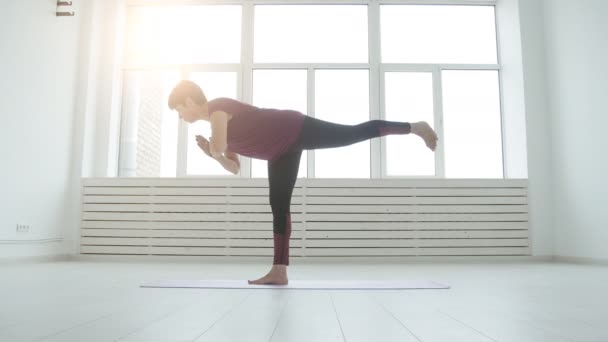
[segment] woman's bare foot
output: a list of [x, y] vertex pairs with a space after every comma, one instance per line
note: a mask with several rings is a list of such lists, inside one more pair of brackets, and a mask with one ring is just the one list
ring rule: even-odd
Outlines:
[[286, 265], [273, 265], [273, 266], [269, 273], [263, 277], [259, 279], [255, 280], [248, 280], [249, 284], [261, 285], [265, 284], [282, 285], [287, 285], [288, 281], [286, 269]]
[[411, 133], [420, 136], [424, 141], [427, 147], [429, 147], [433, 151], [435, 151], [438, 139], [437, 135], [428, 123], [424, 121], [420, 121], [422, 122], [411, 123]]

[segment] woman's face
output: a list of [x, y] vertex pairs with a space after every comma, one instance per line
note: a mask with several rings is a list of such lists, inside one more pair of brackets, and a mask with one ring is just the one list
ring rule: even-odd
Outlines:
[[180, 104], [175, 108], [178, 113], [179, 118], [183, 120], [188, 123], [193, 123], [198, 120], [208, 120], [208, 116], [206, 111], [207, 105], [199, 105], [193, 101], [189, 98], [187, 98], [184, 105]]

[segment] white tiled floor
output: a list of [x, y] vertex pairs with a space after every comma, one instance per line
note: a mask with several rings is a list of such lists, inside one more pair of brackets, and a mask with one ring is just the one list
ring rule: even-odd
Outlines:
[[245, 341], [300, 342], [345, 341], [359, 342], [376, 341], [472, 342], [503, 341], [523, 342], [608, 341], [608, 266], [542, 262], [374, 263], [293, 263], [289, 268], [289, 279], [387, 279], [427, 279], [451, 285], [449, 290], [317, 290], [245, 289], [173, 289], [139, 288], [141, 281], [157, 279], [254, 279], [265, 274], [271, 265], [264, 263], [207, 263], [89, 261], [0, 264], [0, 341], [90, 342], [99, 341], [139, 342], [148, 341]]

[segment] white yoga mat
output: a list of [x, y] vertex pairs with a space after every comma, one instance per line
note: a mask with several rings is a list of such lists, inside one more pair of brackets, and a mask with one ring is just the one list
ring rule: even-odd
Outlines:
[[385, 281], [344, 280], [319, 280], [315, 281], [307, 280], [290, 280], [287, 285], [252, 285], [248, 284], [247, 280], [156, 280], [143, 283], [140, 287], [171, 288], [229, 288], [262, 289], [274, 288], [289, 289], [367, 289], [371, 290], [376, 289], [449, 289], [449, 286], [431, 281], [425, 280], [407, 280]]

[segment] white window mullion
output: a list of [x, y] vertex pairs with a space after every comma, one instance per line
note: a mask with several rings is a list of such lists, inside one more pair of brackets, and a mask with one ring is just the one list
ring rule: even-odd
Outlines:
[[[248, 4], [261, 5], [265, 4], [272, 5], [293, 4], [312, 5], [336, 4], [349, 5], [356, 5], [367, 4], [376, 0], [284, 0], [127, 0], [127, 6], [142, 6], [165, 5], [171, 5], [175, 6], [184, 5], [231, 5]], [[379, 4], [396, 4], [419, 5], [495, 5], [498, 0], [379, 0]]]
[[445, 159], [444, 140], [443, 117], [442, 79], [442, 69], [440, 66], [436, 66], [433, 70], [433, 95], [434, 127], [439, 139], [435, 152], [435, 177], [440, 178], [445, 178]]
[[[177, 160], [177, 168], [176, 173], [177, 177], [182, 177], [186, 176], [187, 160], [187, 138], [188, 128], [187, 123], [180, 119], [178, 123], [178, 127]], [[191, 73], [190, 69], [184, 66], [181, 70], [181, 79], [188, 79]]]
[[[215, 63], [213, 64], [187, 64], [187, 68], [193, 70], [206, 72], [209, 71], [233, 71], [237, 68], [240, 68], [240, 64], [236, 63]], [[132, 64], [130, 65], [125, 65], [123, 68], [124, 71], [139, 71], [137, 70], [146, 71], [173, 70], [180, 70], [185, 66], [182, 64], [169, 64], [147, 65], [136, 65]]]
[[[239, 99], [244, 102], [249, 103], [253, 103], [253, 55], [254, 23], [254, 5], [250, 3], [244, 3], [242, 10], [241, 60], [241, 70], [239, 74], [239, 78], [241, 81], [239, 89]], [[247, 157], [241, 157], [241, 168], [240, 177], [245, 178], [251, 178], [252, 174], [251, 168], [252, 164], [251, 158]]]
[[495, 5], [498, 0], [380, 0], [380, 4], [390, 4], [413, 5]]
[[[381, 98], [384, 93], [381, 83], [380, 66], [381, 57], [380, 30], [380, 20], [379, 16], [380, 12], [378, 1], [371, 1], [368, 6], [368, 52], [369, 64], [370, 120], [379, 120], [384, 118], [384, 115], [381, 104]], [[383, 147], [385, 142], [384, 138], [378, 139], [371, 139], [371, 163], [371, 179], [384, 178], [385, 174], [385, 156]]]
[[500, 70], [500, 65], [496, 64], [424, 64], [402, 63], [384, 63], [383, 68], [387, 71], [427, 71], [438, 67], [443, 70]]
[[368, 69], [370, 64], [364, 63], [256, 63], [252, 65], [256, 69], [305, 69], [311, 67], [315, 69]]
[[[386, 119], [386, 109], [385, 104], [386, 100], [385, 91], [385, 76], [386, 71], [381, 63], [378, 70], [378, 74], [379, 82], [378, 80], [379, 92], [379, 112], [382, 119]], [[380, 157], [379, 155], [381, 166], [381, 174], [380, 178], [388, 178], [387, 171], [387, 164], [386, 141], [386, 137], [382, 137], [380, 140]]]
[[[314, 112], [315, 104], [315, 69], [312, 67], [308, 67], [307, 70], [307, 115], [311, 117], [315, 117], [315, 110]], [[308, 162], [307, 169], [307, 178], [315, 178], [315, 159], [314, 150], [307, 150], [307, 158]]]

